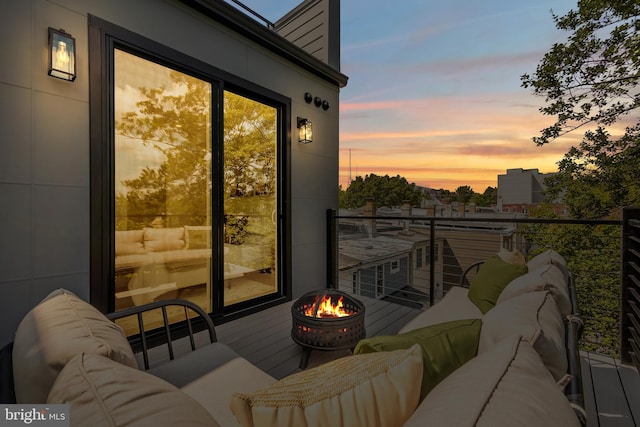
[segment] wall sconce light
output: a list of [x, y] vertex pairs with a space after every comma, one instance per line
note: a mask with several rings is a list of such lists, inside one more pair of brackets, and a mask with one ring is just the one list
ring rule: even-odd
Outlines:
[[297, 117], [297, 122], [298, 134], [299, 142], [302, 143], [307, 144], [312, 142], [313, 138], [312, 123], [308, 119], [304, 118]]
[[66, 33], [63, 29], [57, 30], [49, 27], [49, 66], [48, 75], [71, 82], [75, 80], [76, 76], [75, 53], [75, 40], [71, 35]]

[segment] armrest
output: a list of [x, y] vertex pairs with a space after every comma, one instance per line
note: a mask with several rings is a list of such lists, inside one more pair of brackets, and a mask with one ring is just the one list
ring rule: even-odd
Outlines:
[[583, 322], [579, 316], [579, 312], [574, 279], [570, 272], [568, 284], [572, 309], [572, 313], [566, 318], [566, 327], [565, 342], [567, 353], [568, 373], [573, 377], [565, 389], [565, 394], [573, 407], [582, 425], [586, 425], [586, 416], [584, 400], [581, 361], [579, 353], [579, 341], [581, 337], [583, 328]]
[[[459, 286], [468, 288], [469, 286], [468, 282], [466, 278], [467, 274], [473, 270], [476, 274], [478, 272], [479, 268], [484, 262], [485, 261], [479, 261], [472, 264], [464, 270], [464, 271], [461, 276]], [[466, 286], [465, 284], [466, 281]]]
[[[108, 314], [107, 317], [113, 321], [127, 317], [136, 316], [140, 333], [140, 340], [145, 370], [149, 370], [149, 352], [148, 337], [151, 331], [147, 331], [144, 325], [143, 314], [153, 310], [160, 309], [162, 313], [163, 324], [161, 333], [166, 341], [170, 360], [175, 359], [173, 345], [172, 331], [167, 312], [167, 307], [181, 307], [184, 312], [185, 322], [189, 339], [191, 350], [195, 352], [195, 333], [193, 327], [193, 320], [189, 315], [189, 311], [193, 311], [201, 318], [208, 332], [210, 342], [212, 343], [217, 341], [214, 324], [209, 316], [201, 307], [196, 304], [186, 300], [171, 299], [169, 300], [163, 300], [125, 309], [120, 311]], [[157, 334], [158, 329], [152, 331]]]

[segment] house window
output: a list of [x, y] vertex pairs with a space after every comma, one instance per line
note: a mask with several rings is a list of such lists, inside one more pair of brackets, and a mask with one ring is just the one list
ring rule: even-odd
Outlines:
[[400, 262], [399, 260], [395, 260], [390, 262], [390, 273], [396, 273], [400, 271]]
[[423, 248], [417, 248], [416, 253], [416, 268], [421, 268], [423, 264]]
[[361, 290], [360, 283], [360, 270], [359, 270], [352, 272], [352, 293], [357, 295], [360, 294], [360, 288]]
[[[108, 71], [91, 80], [92, 177], [92, 303], [106, 311], [119, 310], [160, 299], [183, 298], [197, 303], [215, 316], [221, 316], [272, 300], [285, 297], [291, 290], [284, 285], [288, 262], [281, 256], [288, 229], [282, 209], [287, 192], [283, 177], [287, 172], [283, 152], [288, 137], [286, 127], [290, 99], [224, 73], [213, 67], [147, 40], [141, 40], [125, 30], [100, 21], [99, 29], [90, 27], [90, 34], [105, 43], [104, 56], [91, 56], [91, 67]], [[133, 47], [129, 39], [138, 41], [142, 46]]]

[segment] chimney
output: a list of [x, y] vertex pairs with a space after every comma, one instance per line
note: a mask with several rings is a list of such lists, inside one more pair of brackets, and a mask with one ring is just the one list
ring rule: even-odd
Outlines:
[[409, 203], [408, 201], [403, 201], [403, 203], [401, 206], [401, 216], [404, 217], [410, 217], [412, 213], [412, 207]]
[[[368, 217], [376, 217], [376, 209], [375, 200], [371, 198], [368, 199], [366, 199], [365, 204], [363, 208], [363, 216]], [[376, 237], [376, 222], [375, 218], [371, 219], [366, 219], [365, 222], [370, 238]]]
[[432, 204], [433, 205], [427, 205], [426, 210], [427, 217], [435, 217], [436, 215], [436, 206]]
[[465, 217], [465, 204], [462, 202], [458, 202], [458, 217], [463, 218]]

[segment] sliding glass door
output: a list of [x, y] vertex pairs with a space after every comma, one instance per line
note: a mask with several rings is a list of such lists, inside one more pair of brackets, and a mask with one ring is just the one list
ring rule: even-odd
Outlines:
[[117, 48], [113, 52], [113, 240], [114, 308], [118, 310], [166, 298], [183, 298], [195, 302], [210, 312], [278, 293], [278, 184], [279, 110], [276, 105], [260, 101], [243, 91], [221, 90], [224, 82], [194, 76]]
[[276, 218], [277, 206], [277, 109], [268, 105], [225, 90], [224, 95], [224, 251], [224, 304], [229, 305], [277, 292], [276, 268], [277, 228]]

